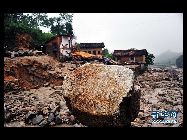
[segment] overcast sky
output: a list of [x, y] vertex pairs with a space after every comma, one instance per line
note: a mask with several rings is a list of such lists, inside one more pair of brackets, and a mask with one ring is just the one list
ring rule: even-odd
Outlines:
[[[170, 50], [176, 52], [183, 52], [183, 13], [74, 13], [73, 20], [73, 26], [74, 32], [77, 37], [77, 43], [95, 43], [104, 42], [106, 48], [111, 52], [116, 49], [128, 49], [132, 48], [141, 49], [147, 49], [151, 53], [157, 55], [165, 51]], [[53, 16], [56, 14], [49, 14], [49, 16]]]

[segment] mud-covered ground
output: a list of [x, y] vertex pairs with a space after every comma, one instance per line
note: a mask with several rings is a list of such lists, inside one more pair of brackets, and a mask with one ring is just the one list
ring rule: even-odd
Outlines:
[[[4, 113], [5, 121], [4, 126], [7, 127], [87, 127], [80, 123], [72, 113], [67, 106], [67, 103], [63, 95], [64, 93], [62, 87], [63, 82], [67, 75], [71, 73], [75, 69], [83, 64], [80, 63], [72, 63], [74, 62], [62, 63], [58, 62], [47, 56], [33, 56], [29, 57], [24, 57], [9, 59], [11, 58], [5, 58], [4, 77], [5, 88], [4, 99]], [[140, 86], [141, 93], [140, 104], [140, 110], [138, 115], [135, 120], [131, 123], [131, 127], [179, 127], [183, 125], [183, 69], [174, 69], [172, 70], [150, 70], [141, 75], [138, 76], [135, 81], [135, 85]], [[157, 124], [151, 123], [152, 118], [151, 114], [152, 110], [160, 110], [158, 111], [166, 110], [164, 111], [174, 110], [178, 112], [177, 117], [178, 124]]]
[[[150, 70], [142, 75], [137, 77], [137, 79], [135, 83], [140, 86], [141, 90], [140, 107], [140, 111], [137, 117], [131, 124], [132, 127], [179, 127], [183, 125], [183, 69], [171, 69], [167, 70]], [[152, 123], [152, 117], [151, 115], [152, 111], [170, 111], [173, 110], [178, 112], [177, 117], [177, 123], [175, 124]]]

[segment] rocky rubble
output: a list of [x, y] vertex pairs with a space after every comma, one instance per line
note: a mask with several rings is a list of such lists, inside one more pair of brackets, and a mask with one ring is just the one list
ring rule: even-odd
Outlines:
[[[158, 69], [160, 70], [153, 69], [155, 70], [150, 70], [142, 75], [138, 76], [136, 80], [135, 79], [135, 84], [140, 86], [141, 88], [140, 109], [138, 116], [131, 124], [132, 127], [171, 127], [169, 126], [177, 127], [182, 126], [183, 122], [183, 70], [181, 69]], [[153, 111], [171, 111], [169, 110], [174, 110], [178, 112], [177, 124], [161, 124], [151, 123], [152, 118], [151, 113]]]
[[5, 64], [4, 71], [4, 108], [5, 126], [8, 127], [44, 127], [48, 126], [71, 127], [79, 126], [80, 127], [85, 127], [79, 123], [76, 119], [71, 113], [66, 105], [66, 102], [63, 97], [62, 85], [64, 80], [71, 70], [70, 69], [74, 70], [76, 68], [76, 64], [68, 63], [61, 63], [49, 56], [27, 56], [23, 57], [9, 58], [5, 57], [4, 60]]
[[[126, 124], [128, 124], [130, 120], [128, 120], [131, 113], [126, 111], [130, 106], [131, 102], [126, 98], [130, 97], [134, 97], [134, 94], [137, 94], [134, 89], [133, 84], [133, 77], [134, 79], [133, 71], [129, 69], [122, 66], [109, 65], [97, 64], [86, 64], [73, 71], [65, 80], [63, 86], [64, 91], [64, 95], [69, 101], [69, 107], [79, 119], [83, 124], [90, 126], [120, 126]], [[128, 108], [123, 109], [124, 106]], [[134, 100], [133, 103], [137, 103]], [[130, 102], [128, 106], [127, 102]], [[130, 108], [135, 111], [135, 109]], [[135, 99], [138, 100], [138, 98]]]
[[[76, 61], [60, 63], [51, 57], [47, 56], [24, 56], [26, 57], [4, 58], [5, 65], [4, 70], [4, 113], [5, 121], [4, 126], [9, 127], [63, 127], [108, 126], [122, 126], [143, 127], [151, 127], [160, 126], [165, 127], [169, 126], [178, 127], [183, 125], [183, 69], [153, 69], [148, 71], [143, 74], [138, 76], [134, 80], [134, 75], [133, 71], [123, 66], [111, 65], [104, 65], [94, 61], [89, 64], [88, 63], [84, 65], [85, 61]], [[174, 110], [178, 111], [177, 124], [155, 124], [151, 123], [152, 118], [151, 113], [152, 110]]]
[[9, 92], [4, 95], [4, 110], [5, 122], [5, 126], [10, 127], [14, 126], [19, 127], [28, 127], [32, 126], [43, 127], [47, 127], [59, 125], [63, 125], [70, 126], [74, 127], [74, 125], [79, 125], [82, 127], [84, 125], [78, 124], [78, 123], [66, 105], [66, 101], [64, 100], [62, 91], [56, 90], [50, 87], [42, 87], [38, 89], [32, 89], [28, 91], [24, 91], [16, 93], [13, 93]]

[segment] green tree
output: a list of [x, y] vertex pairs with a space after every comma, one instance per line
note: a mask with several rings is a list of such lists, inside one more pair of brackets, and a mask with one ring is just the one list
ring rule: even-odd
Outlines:
[[73, 31], [72, 22], [73, 14], [64, 13], [60, 13], [58, 17], [51, 18], [47, 21], [49, 21], [48, 23], [48, 27], [50, 27], [51, 33], [53, 33], [55, 35], [60, 34], [73, 35]]
[[80, 51], [80, 43], [77, 43], [76, 41], [75, 45], [77, 50]]
[[109, 52], [107, 48], [104, 48], [103, 52], [102, 50], [102, 55], [105, 56], [106, 56], [110, 53]]
[[70, 36], [73, 36], [74, 35], [73, 30], [72, 24], [67, 22], [65, 25], [66, 29], [66, 34]]
[[153, 65], [154, 64], [154, 60], [155, 56], [153, 54], [149, 53], [146, 55], [145, 61], [146, 61], [145, 67], [146, 66], [147, 67], [149, 65]]
[[106, 57], [113, 59], [113, 56], [111, 52], [110, 54], [107, 48], [104, 48], [103, 52], [102, 50], [102, 54], [105, 58]]
[[43, 26], [45, 22], [47, 19], [47, 15], [42, 13], [34, 14], [28, 15], [30, 14], [16, 13], [5, 13], [4, 16], [4, 32], [5, 34], [4, 45], [6, 49], [10, 50], [16, 47], [16, 36], [18, 35], [27, 33], [28, 34], [31, 36], [33, 41], [32, 40], [31, 44], [34, 48], [38, 48], [41, 44], [48, 40], [52, 35], [53, 34], [47, 34], [42, 32], [39, 28], [39, 26]]
[[179, 68], [183, 68], [183, 55], [180, 55], [176, 60], [176, 66]]
[[[32, 46], [36, 48], [37, 48], [46, 41], [52, 36], [58, 34], [74, 35], [73, 34], [73, 28], [71, 23], [72, 23], [73, 14], [63, 13], [59, 13], [59, 15], [58, 17], [48, 18], [48, 17], [47, 13], [34, 13], [30, 14], [16, 13], [5, 13], [4, 16], [4, 23], [5, 41], [4, 45], [6, 49], [11, 49], [15, 47], [16, 37], [18, 34], [22, 34], [26, 33], [30, 35], [31, 35], [32, 39], [33, 39]], [[40, 27], [46, 27], [50, 28], [51, 32], [52, 33], [43, 33], [40, 29]]]
[[48, 19], [47, 13], [32, 13], [32, 15], [29, 21], [32, 23], [30, 24], [36, 28], [39, 28], [39, 26], [47, 27], [48, 25], [46, 22]]

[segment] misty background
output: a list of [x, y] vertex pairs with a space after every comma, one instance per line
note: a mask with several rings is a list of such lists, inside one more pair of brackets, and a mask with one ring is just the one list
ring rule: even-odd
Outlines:
[[[77, 43], [97, 43], [104, 42], [105, 46], [111, 54], [115, 50], [121, 50], [133, 48], [140, 49], [147, 49], [148, 52], [152, 53], [156, 56], [155, 61], [156, 62], [158, 57], [162, 56], [163, 58], [167, 53], [169, 57], [182, 54], [183, 50], [183, 13], [74, 13], [73, 20], [73, 27], [74, 33], [77, 38]], [[52, 13], [48, 13], [49, 17], [56, 16], [58, 14]], [[47, 28], [43, 30], [47, 33]]]

